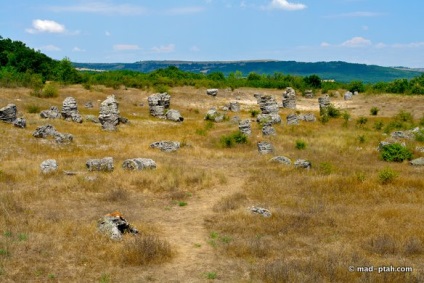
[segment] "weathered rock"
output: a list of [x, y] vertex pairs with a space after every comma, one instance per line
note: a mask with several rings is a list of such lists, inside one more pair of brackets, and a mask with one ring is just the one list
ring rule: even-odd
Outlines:
[[83, 120], [81, 116], [78, 111], [76, 99], [72, 97], [67, 97], [63, 102], [63, 104], [61, 112], [62, 117], [66, 120], [76, 122], [81, 124]]
[[13, 124], [15, 127], [24, 128], [26, 127], [26, 120], [23, 118], [17, 118], [13, 123]]
[[287, 125], [297, 125], [299, 124], [298, 120], [298, 116], [295, 114], [288, 114], [286, 120], [287, 118]]
[[206, 92], [206, 94], [214, 97], [218, 95], [218, 89], [207, 89]]
[[229, 110], [233, 112], [239, 112], [240, 110], [240, 106], [239, 102], [235, 101], [233, 101], [229, 103]]
[[114, 95], [109, 95], [100, 105], [100, 111], [98, 119], [102, 125], [102, 128], [105, 130], [112, 131], [116, 130], [116, 126], [120, 123], [120, 113], [118, 108], [119, 104], [116, 100]]
[[207, 120], [217, 122], [222, 122], [224, 119], [224, 114], [220, 113], [215, 109], [217, 108], [212, 108], [208, 110], [204, 119]]
[[93, 108], [94, 107], [93, 102], [89, 101], [85, 103], [84, 106], [86, 108]]
[[0, 109], [0, 120], [4, 122], [11, 123], [13, 123], [17, 118], [17, 108], [15, 104], [8, 104], [8, 105]]
[[421, 146], [416, 146], [415, 150], [419, 152], [424, 153], [424, 146], [419, 147]]
[[241, 120], [239, 123], [239, 131], [243, 134], [250, 136], [252, 132], [251, 129], [251, 123], [249, 119], [245, 119], [247, 120]]
[[61, 113], [60, 113], [58, 108], [55, 106], [51, 106], [49, 110], [44, 110], [41, 112], [40, 113], [40, 117], [46, 119], [56, 119], [60, 117], [61, 117]]
[[295, 161], [294, 164], [295, 167], [298, 168], [310, 169], [312, 165], [311, 166], [311, 162], [308, 161], [303, 159], [299, 159]]
[[114, 170], [113, 158], [111, 157], [104, 157], [106, 158], [98, 159], [89, 159], [86, 163], [86, 167], [87, 167], [89, 171], [99, 171], [110, 172]]
[[307, 114], [302, 114], [298, 115], [298, 120], [309, 122], [315, 122], [317, 120], [314, 114], [312, 113], [305, 113]]
[[169, 120], [176, 122], [183, 122], [184, 120], [184, 119], [181, 115], [179, 111], [177, 110], [170, 109], [170, 110], [166, 112], [166, 119]]
[[271, 162], [279, 163], [287, 165], [291, 165], [292, 161], [288, 158], [284, 156], [278, 156], [271, 158], [270, 161]]
[[400, 143], [397, 141], [392, 139], [388, 139], [390, 140], [382, 141], [380, 142], [378, 147], [377, 150], [380, 151], [384, 148], [383, 147], [387, 146], [388, 145], [397, 143], [404, 147], [407, 145], [403, 142], [404, 143]]
[[249, 212], [250, 211], [253, 213], [258, 214], [264, 217], [271, 217], [272, 214], [271, 213], [269, 210], [261, 207], [257, 207], [253, 206], [249, 208]]
[[180, 142], [174, 141], [157, 141], [159, 142], [155, 142], [150, 145], [151, 148], [157, 148], [161, 150], [161, 151], [170, 152], [177, 151], [180, 147]]
[[305, 90], [304, 95], [305, 98], [314, 98], [315, 95], [314, 94], [312, 90]]
[[98, 230], [102, 233], [108, 235], [111, 239], [116, 240], [121, 240], [123, 234], [128, 233], [134, 234], [138, 234], [138, 230], [131, 225], [123, 216], [122, 214], [116, 211], [112, 213], [104, 215], [103, 217], [98, 220]]
[[65, 133], [61, 133], [57, 132], [54, 134], [54, 138], [57, 144], [58, 143], [69, 143], [73, 141], [73, 135], [71, 134]]
[[236, 116], [235, 116], [233, 117], [232, 117], [230, 121], [231, 121], [232, 124], [237, 124], [238, 125], [239, 124], [241, 120], [240, 117]]
[[354, 91], [353, 95], [358, 95], [360, 93], [358, 91]]
[[421, 157], [410, 161], [410, 164], [413, 166], [424, 166], [424, 157]]
[[274, 151], [273, 145], [268, 142], [262, 141], [257, 143], [258, 152], [262, 154], [266, 154], [273, 153]]
[[282, 103], [284, 108], [295, 109], [296, 109], [296, 94], [294, 89], [290, 87], [287, 87], [285, 91], [283, 93], [283, 98]]
[[272, 113], [268, 114], [259, 114], [257, 117], [257, 122], [262, 123], [260, 124], [265, 124], [269, 123], [274, 124], [280, 124], [282, 120], [281, 119], [280, 115], [277, 113]]
[[162, 118], [166, 118], [166, 110], [168, 110], [170, 106], [170, 100], [171, 96], [167, 93], [155, 93], [157, 94], [153, 94], [148, 97], [148, 100], [150, 115], [156, 117]]
[[344, 94], [344, 100], [351, 100], [353, 96], [352, 92], [348, 91]]
[[320, 109], [320, 113], [324, 113], [322, 112], [325, 111], [330, 105], [330, 97], [328, 95], [324, 95], [324, 96], [318, 98], [319, 107]]
[[411, 140], [415, 138], [415, 136], [413, 132], [409, 130], [405, 131], [396, 131], [392, 133], [391, 132], [391, 137], [397, 139], [406, 139]]
[[258, 103], [261, 110], [262, 114], [271, 114], [278, 113], [279, 109], [278, 103], [276, 101], [273, 96], [267, 95], [261, 95], [259, 98], [259, 99]]
[[266, 136], [276, 135], [276, 132], [274, 128], [273, 128], [271, 123], [266, 123], [262, 128], [262, 133], [265, 137]]
[[34, 137], [39, 138], [44, 138], [53, 137], [57, 143], [69, 143], [73, 141], [73, 135], [69, 134], [63, 134], [57, 131], [52, 125], [48, 124], [46, 125], [37, 127], [33, 134]]
[[258, 104], [260, 103], [261, 97], [262, 95], [258, 93], [256, 93], [253, 95], [256, 99]]
[[123, 162], [122, 167], [127, 170], [137, 170], [152, 169], [156, 169], [156, 164], [154, 160], [145, 158], [134, 158], [132, 159], [128, 159]]
[[58, 167], [58, 165], [55, 159], [49, 159], [44, 161], [40, 164], [41, 173], [45, 174], [51, 173], [57, 171]]

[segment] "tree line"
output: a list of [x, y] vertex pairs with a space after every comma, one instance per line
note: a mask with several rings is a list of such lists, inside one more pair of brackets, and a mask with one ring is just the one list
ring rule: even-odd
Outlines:
[[382, 82], [366, 84], [360, 81], [352, 81], [348, 83], [321, 80], [320, 76], [314, 75], [302, 77], [278, 72], [268, 75], [251, 72], [247, 74], [237, 71], [226, 76], [221, 72], [213, 72], [208, 74], [183, 71], [173, 66], [146, 73], [125, 70], [100, 72], [90, 71], [79, 71], [74, 68], [68, 57], [61, 60], [55, 60], [40, 52], [26, 46], [23, 42], [4, 39], [0, 36], [0, 87], [26, 87], [36, 89], [42, 88], [47, 81], [54, 81], [64, 85], [71, 84], [82, 84], [85, 88], [90, 89], [92, 85], [103, 85], [117, 89], [123, 86], [144, 89], [152, 89], [159, 92], [166, 91], [170, 88], [177, 86], [188, 86], [212, 88], [227, 88], [236, 89], [242, 87], [269, 88], [283, 89], [287, 87], [292, 87], [300, 91], [309, 89], [326, 93], [332, 90], [345, 89], [353, 92], [409, 94], [424, 94], [424, 74], [412, 79], [399, 79], [389, 82]]

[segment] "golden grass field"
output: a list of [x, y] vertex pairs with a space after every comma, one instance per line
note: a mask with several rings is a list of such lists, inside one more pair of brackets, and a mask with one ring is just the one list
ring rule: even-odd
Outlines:
[[[275, 127], [278, 135], [263, 138], [260, 126], [254, 121], [248, 143], [225, 149], [219, 138], [237, 131], [239, 127], [230, 120], [213, 124], [202, 119], [209, 108], [222, 106], [238, 97], [243, 110], [238, 113], [226, 113], [230, 117], [251, 118], [251, 110], [259, 110], [254, 93], [272, 94], [281, 104], [282, 90], [238, 89], [233, 92], [221, 90], [216, 98], [207, 96], [204, 89], [181, 87], [171, 89], [171, 108], [179, 110], [185, 119], [182, 124], [150, 117], [146, 98], [153, 92], [134, 89], [113, 90], [99, 85], [88, 91], [78, 85], [61, 87], [59, 97], [46, 99], [30, 96], [30, 89], [0, 89], [0, 108], [14, 102], [20, 115], [27, 119], [27, 128], [21, 129], [0, 122], [1, 144], [0, 165], [0, 282], [424, 282], [424, 167], [412, 167], [407, 163], [390, 163], [381, 160], [376, 148], [387, 136], [372, 127], [376, 121], [387, 123], [401, 110], [411, 112], [417, 125], [424, 113], [424, 96], [359, 95], [348, 101], [332, 97], [332, 103], [351, 114], [351, 120], [345, 125], [343, 118], [331, 119], [327, 124], [302, 122], [297, 126], [286, 126], [285, 118], [292, 110], [280, 109], [284, 124]], [[70, 95], [77, 99], [80, 114], [98, 116], [100, 103], [110, 94], [115, 94], [120, 104], [121, 115], [129, 119], [129, 124], [119, 125], [117, 132], [104, 132], [100, 125], [89, 122], [78, 124], [61, 120], [44, 120], [36, 113], [28, 113], [29, 108], [47, 109], [54, 105], [61, 109], [63, 100]], [[115, 210], [122, 212], [128, 221], [140, 231], [139, 236], [126, 235], [122, 241], [116, 242], [97, 232], [97, 218]], [[275, 147], [275, 155], [283, 155], [295, 160], [300, 158], [312, 161], [312, 170], [304, 170], [269, 162], [272, 155], [258, 155], [256, 143], [262, 140], [270, 141]], [[60, 132], [73, 134], [74, 142], [67, 145], [59, 145], [50, 139], [35, 139], [32, 134], [36, 127], [51, 123]], [[137, 157], [151, 158], [157, 162], [157, 170], [133, 172], [124, 171], [121, 166], [125, 159]], [[112, 173], [88, 172], [85, 166], [87, 159], [114, 157], [115, 169]], [[167, 153], [149, 147], [150, 143], [161, 140], [181, 141], [184, 146], [175, 153]], [[312, 111], [319, 117], [318, 100], [299, 97], [297, 103], [300, 113]], [[45, 175], [40, 173], [39, 163], [47, 159], [56, 159], [60, 167], [56, 173]], [[267, 208], [273, 213], [269, 219], [252, 214], [246, 209], [253, 205]], [[387, 182], [380, 182], [379, 173], [388, 168], [396, 172], [396, 177]], [[378, 272], [378, 267], [412, 267], [412, 272]], [[369, 121], [363, 126], [357, 125], [358, 117], [366, 117]], [[294, 146], [299, 139], [306, 144], [306, 149], [298, 149]], [[158, 245], [167, 246], [167, 252], [154, 253]], [[370, 116], [370, 107], [379, 107], [378, 116]], [[406, 141], [408, 147], [424, 146], [416, 141]], [[94, 109], [83, 108], [88, 100], [94, 103]], [[372, 268], [374, 272], [361, 272], [357, 267]], [[65, 175], [62, 171], [74, 171], [75, 175]], [[415, 150], [414, 157], [424, 156]]]

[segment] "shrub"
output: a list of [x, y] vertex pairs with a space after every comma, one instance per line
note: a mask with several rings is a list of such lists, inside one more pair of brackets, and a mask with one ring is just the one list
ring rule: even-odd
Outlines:
[[374, 124], [374, 129], [376, 130], [380, 130], [382, 129], [384, 125], [382, 121], [376, 121]]
[[344, 119], [344, 125], [347, 126], [349, 119], [350, 121], [351, 115], [346, 111], [345, 110], [342, 114], [342, 118]]
[[27, 108], [27, 112], [32, 114], [37, 113], [41, 112], [40, 111], [40, 107], [37, 105], [28, 105]]
[[329, 175], [334, 172], [334, 167], [331, 163], [327, 162], [323, 162], [319, 164], [319, 170], [321, 174], [325, 175]]
[[386, 161], [401, 162], [412, 159], [413, 155], [411, 151], [407, 148], [398, 143], [395, 143], [384, 146], [381, 150], [381, 158]]
[[364, 135], [359, 135], [358, 138], [359, 143], [365, 143], [366, 138], [365, 137]]
[[413, 117], [411, 113], [403, 110], [401, 110], [395, 117], [395, 119], [400, 121], [403, 122], [413, 122]]
[[365, 125], [368, 121], [369, 120], [365, 117], [361, 117], [363, 116], [359, 117], [357, 121], [357, 125], [361, 127]]
[[251, 117], [254, 118], [261, 112], [259, 110], [253, 109], [254, 110], [250, 110]]
[[230, 148], [234, 146], [236, 145], [234, 144], [243, 144], [247, 143], [247, 139], [248, 140], [246, 135], [238, 131], [238, 132], [233, 133], [233, 134], [221, 136], [220, 143], [223, 147]]
[[48, 83], [50, 84], [46, 84], [42, 91], [42, 93], [41, 97], [44, 98], [53, 98], [58, 97], [59, 93], [59, 89], [58, 89], [57, 85], [56, 85], [52, 83]]
[[415, 137], [415, 140], [419, 142], [424, 142], [424, 130], [422, 129], [418, 131], [419, 132], [414, 133]]
[[305, 142], [302, 140], [297, 140], [296, 143], [295, 148], [296, 146], [296, 149], [302, 150], [306, 148], [306, 142]]
[[387, 184], [393, 182], [393, 180], [397, 177], [397, 173], [392, 169], [388, 167], [387, 167], [379, 171], [379, 179], [382, 184]]
[[376, 116], [378, 113], [380, 109], [376, 107], [372, 107], [370, 110], [370, 114], [374, 116]]
[[337, 108], [332, 104], [331, 104], [327, 107], [326, 111], [329, 117], [333, 118], [337, 118], [340, 117], [341, 114], [339, 109]]

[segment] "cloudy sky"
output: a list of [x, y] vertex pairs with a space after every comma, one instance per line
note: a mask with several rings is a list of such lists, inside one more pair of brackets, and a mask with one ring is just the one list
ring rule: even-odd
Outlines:
[[265, 59], [292, 60], [306, 62], [329, 61], [342, 61], [390, 66], [424, 67], [424, 1], [411, 0], [212, 0], [78, 0], [13, 0], [0, 2], [0, 36], [24, 42], [28, 46], [42, 52], [55, 59], [67, 57], [76, 62], [106, 63], [111, 62], [134, 62], [142, 60], [190, 60], [203, 61], [220, 60], [224, 61]]

